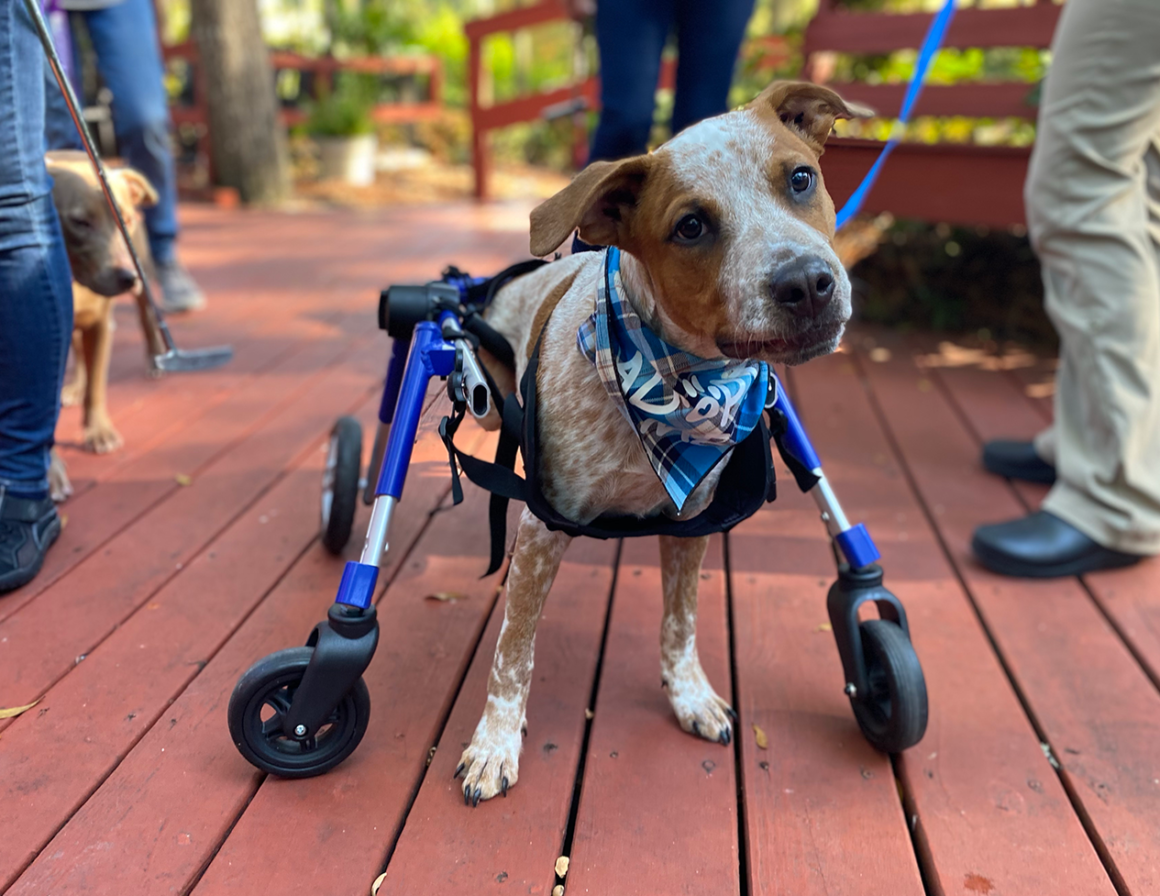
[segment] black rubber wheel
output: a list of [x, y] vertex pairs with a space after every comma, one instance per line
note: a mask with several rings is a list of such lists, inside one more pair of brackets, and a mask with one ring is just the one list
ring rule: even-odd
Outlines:
[[228, 724], [233, 741], [245, 759], [261, 770], [286, 778], [303, 778], [319, 775], [338, 765], [354, 751], [366, 732], [370, 710], [369, 691], [361, 678], [335, 709], [325, 725], [312, 737], [301, 739], [286, 736], [281, 730], [281, 717], [288, 710], [313, 653], [313, 648], [299, 647], [273, 653], [254, 664], [240, 679], [230, 699], [228, 710]]
[[340, 555], [349, 542], [357, 504], [361, 466], [362, 428], [358, 420], [348, 415], [338, 420], [332, 430], [328, 447], [326, 466], [323, 474], [321, 507], [322, 541], [327, 550], [335, 555]]
[[880, 619], [863, 621], [859, 626], [867, 671], [869, 694], [856, 696], [851, 701], [855, 716], [864, 735], [873, 746], [886, 753], [898, 753], [918, 743], [925, 733], [928, 717], [927, 693], [923, 671], [910, 640], [900, 626], [893, 622]]

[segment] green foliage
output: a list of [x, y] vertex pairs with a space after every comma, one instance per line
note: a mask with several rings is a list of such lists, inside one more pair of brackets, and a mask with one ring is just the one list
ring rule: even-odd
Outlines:
[[334, 88], [321, 96], [310, 105], [306, 129], [309, 134], [318, 137], [349, 137], [373, 133], [374, 127], [371, 112], [374, 102], [374, 85], [364, 77], [348, 72], [338, 74]]
[[981, 228], [931, 226], [915, 221], [900, 221], [891, 228], [879, 250], [851, 270], [858, 315], [863, 320], [909, 328], [968, 333], [985, 327], [999, 340], [1014, 339], [1052, 346], [1056, 337], [1045, 313], [1039, 264], [1025, 235]]

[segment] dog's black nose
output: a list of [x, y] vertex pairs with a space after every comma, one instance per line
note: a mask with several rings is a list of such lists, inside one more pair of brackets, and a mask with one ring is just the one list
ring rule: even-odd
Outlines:
[[818, 256], [804, 256], [784, 265], [776, 271], [770, 285], [771, 296], [775, 302], [795, 314], [801, 316], [816, 317], [826, 306], [834, 295], [835, 279], [828, 264]]
[[137, 279], [136, 273], [127, 269], [120, 268], [115, 271], [114, 280], [118, 294], [129, 291], [136, 285]]

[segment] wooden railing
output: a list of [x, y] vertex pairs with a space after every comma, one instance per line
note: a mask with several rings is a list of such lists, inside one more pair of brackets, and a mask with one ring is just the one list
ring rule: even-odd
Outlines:
[[[468, 22], [464, 29], [469, 42], [468, 78], [470, 111], [472, 126], [472, 157], [474, 172], [474, 193], [477, 199], [486, 199], [489, 193], [490, 157], [488, 135], [490, 131], [519, 123], [537, 120], [563, 109], [582, 111], [599, 109], [599, 78], [592, 77], [550, 90], [528, 94], [498, 103], [484, 103], [484, 84], [489, 75], [483, 64], [482, 43], [490, 36], [565, 20], [568, 16], [560, 0], [544, 0], [539, 3]], [[747, 42], [743, 53], [757, 55], [757, 68], [773, 68], [784, 64], [792, 56], [788, 44], [780, 37], [770, 36]], [[578, 168], [584, 164], [587, 150], [587, 131], [574, 117], [573, 145], [573, 162]], [[658, 81], [658, 89], [672, 89], [675, 82], [675, 59], [664, 59]]]
[[[890, 211], [897, 215], [936, 221], [1005, 226], [1024, 222], [1022, 191], [1031, 148], [953, 143], [933, 145], [902, 143], [889, 160], [863, 208], [867, 213]], [[845, 98], [864, 103], [886, 118], [898, 115], [907, 85], [830, 80], [830, 54], [882, 54], [920, 46], [933, 14], [862, 13], [846, 10], [835, 0], [824, 0], [804, 35], [803, 54], [806, 76], [835, 89]], [[1033, 0], [1032, 5], [1005, 7], [969, 7], [958, 10], [942, 45], [947, 48], [1049, 47], [1062, 7], [1050, 0]], [[980, 81], [969, 83], [926, 86], [913, 113], [922, 116], [961, 116], [969, 118], [1014, 118], [1033, 121], [1039, 112], [1032, 97], [1037, 85], [1016, 81]], [[828, 189], [839, 204], [852, 192], [882, 147], [876, 141], [831, 139], [821, 163]]]

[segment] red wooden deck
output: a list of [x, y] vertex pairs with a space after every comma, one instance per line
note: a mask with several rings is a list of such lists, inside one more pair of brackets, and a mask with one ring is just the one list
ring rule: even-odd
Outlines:
[[[924, 742], [898, 758], [876, 754], [860, 736], [849, 710], [823, 604], [833, 562], [813, 507], [783, 474], [780, 500], [712, 548], [703, 579], [700, 649], [709, 676], [741, 713], [740, 737], [728, 749], [681, 733], [658, 684], [659, 565], [654, 542], [574, 544], [542, 621], [520, 781], [507, 797], [466, 809], [451, 773], [477, 719], [502, 607], [498, 578], [483, 579], [487, 533], [480, 493], [447, 513], [446, 455], [427, 427], [398, 517], [379, 607], [383, 638], [367, 677], [374, 704], [369, 732], [355, 756], [325, 777], [295, 783], [264, 777], [241, 760], [226, 733], [225, 704], [240, 671], [266, 652], [300, 643], [330, 602], [342, 566], [316, 542], [321, 446], [335, 416], [350, 412], [372, 421], [388, 340], [373, 327], [376, 290], [385, 283], [430, 278], [448, 261], [486, 272], [526, 253], [525, 208], [447, 207], [374, 214], [265, 214], [186, 209], [186, 257], [212, 296], [208, 312], [173, 325], [182, 346], [232, 341], [238, 357], [216, 373], [146, 380], [131, 308], [122, 308], [110, 400], [127, 448], [101, 459], [65, 447], [77, 493], [63, 509], [69, 520], [39, 579], [0, 601], [0, 708], [39, 703], [0, 727], [0, 891], [9, 894], [365, 894], [385, 870], [381, 894], [552, 894], [557, 857], [568, 855], [567, 894], [965, 894], [969, 896], [1153, 896], [1160, 885], [1160, 565], [1081, 579], [1031, 584], [992, 577], [970, 561], [966, 546], [975, 524], [1021, 513], [1040, 493], [985, 476], [976, 463], [982, 438], [1033, 433], [1045, 420], [1045, 401], [1026, 395], [1031, 371], [917, 365], [922, 341], [880, 336], [871, 354], [856, 331], [845, 353], [794, 370], [786, 377], [848, 513], [868, 523], [884, 553], [887, 581], [906, 602], [930, 690], [931, 722]], [[75, 412], [60, 427], [65, 443], [80, 435]], [[423, 599], [437, 590], [461, 594], [454, 603]]]

